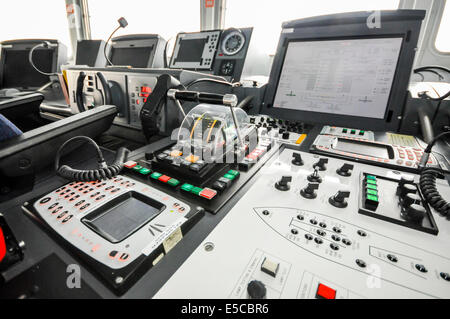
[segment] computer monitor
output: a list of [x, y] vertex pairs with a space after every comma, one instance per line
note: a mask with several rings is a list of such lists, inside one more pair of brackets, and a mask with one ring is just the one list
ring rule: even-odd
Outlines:
[[46, 41], [52, 44], [47, 48], [40, 47], [36, 49], [33, 54], [33, 61], [38, 69], [46, 73], [58, 72], [60, 65], [67, 61], [66, 50], [65, 46], [56, 40], [40, 39], [32, 40], [19, 40], [5, 41], [1, 43], [0, 64], [0, 88], [15, 88], [21, 90], [34, 90], [39, 88], [50, 82], [49, 76], [41, 74], [34, 69], [29, 62], [29, 52], [35, 46]]
[[137, 35], [126, 35], [114, 38], [112, 41], [109, 53], [109, 58], [114, 66], [130, 66], [134, 68], [160, 68], [164, 67], [164, 53], [166, 41], [158, 35], [152, 34], [139, 34]]
[[212, 69], [216, 52], [220, 40], [221, 30], [217, 30], [215, 31], [208, 31], [192, 33], [180, 33], [178, 34], [174, 49], [170, 64], [170, 68], [177, 68], [191, 70], [210, 70]]
[[92, 67], [102, 67], [106, 66], [107, 61], [104, 55], [104, 50], [105, 42], [102, 40], [77, 40], [77, 46], [75, 64], [78, 65], [86, 65]]
[[274, 61], [262, 112], [282, 118], [347, 127], [351, 123], [358, 123], [359, 127], [375, 130], [395, 130], [399, 127], [421, 24], [425, 11], [409, 10], [379, 11], [381, 23], [379, 28], [370, 28], [369, 22], [371, 12], [360, 12], [340, 14], [298, 20], [284, 23], [279, 45]]

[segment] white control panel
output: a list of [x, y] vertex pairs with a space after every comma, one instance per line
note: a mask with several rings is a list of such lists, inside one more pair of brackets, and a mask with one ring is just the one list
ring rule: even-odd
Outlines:
[[[314, 171], [313, 165], [325, 157], [285, 149], [281, 154], [264, 168], [250, 189], [157, 294], [155, 298], [248, 298], [253, 295], [266, 298], [450, 298], [450, 254], [448, 247], [450, 236], [450, 222], [432, 211], [438, 230], [437, 236], [359, 213], [362, 192], [361, 177], [368, 174], [396, 180], [412, 176], [418, 182], [418, 176], [378, 167], [356, 163], [348, 176], [342, 176], [336, 172], [349, 162], [331, 158], [322, 171], [318, 171], [321, 181], [313, 199], [306, 198], [300, 194], [309, 183], [308, 178]], [[394, 195], [380, 189], [378, 214], [388, 205], [395, 207], [399, 205]], [[340, 191], [350, 193], [342, 208], [330, 204], [330, 198]], [[438, 188], [444, 198], [450, 198], [450, 189], [445, 181], [438, 180]], [[274, 187], [284, 175], [293, 178], [285, 187]], [[303, 165], [293, 165], [293, 153], [300, 154]]]

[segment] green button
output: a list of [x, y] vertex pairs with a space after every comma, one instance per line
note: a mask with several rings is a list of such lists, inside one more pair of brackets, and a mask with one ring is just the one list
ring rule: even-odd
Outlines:
[[194, 186], [190, 184], [183, 184], [181, 187], [182, 190], [189, 192], [194, 188]]
[[155, 172], [152, 174], [151, 173], [151, 178], [155, 179], [159, 179], [160, 176], [161, 178], [162, 174], [161, 173]]
[[143, 169], [143, 167], [139, 165], [135, 165], [137, 166], [133, 167], [133, 170], [136, 171], [141, 171], [139, 170]]
[[191, 191], [191, 193], [198, 195], [203, 191], [203, 188], [195, 187], [193, 187]]
[[362, 130], [359, 132], [360, 135], [364, 135], [365, 133], [366, 132]]
[[367, 199], [375, 202], [378, 202], [378, 197], [373, 195], [367, 195]]
[[356, 130], [351, 130], [351, 134], [356, 134]]
[[367, 187], [367, 189], [370, 189], [377, 190], [377, 186], [375, 185], [368, 184]]
[[169, 185], [175, 187], [180, 184], [180, 181], [176, 180], [178, 179], [171, 178], [168, 182]]
[[234, 176], [237, 177], [240, 175], [240, 172], [235, 170], [231, 170], [226, 173]]
[[151, 170], [146, 168], [141, 168], [143, 169], [139, 170], [139, 173], [143, 175], [147, 175], [151, 173]]
[[377, 182], [374, 180], [367, 180], [367, 182], [366, 180], [367, 184], [377, 185]]
[[229, 174], [225, 174], [224, 177], [230, 180], [234, 180], [236, 177], [236, 176]]
[[376, 177], [372, 175], [367, 175], [366, 178], [368, 180], [376, 180]]
[[367, 194], [378, 196], [378, 192], [377, 191], [372, 189], [368, 189], [367, 192]]

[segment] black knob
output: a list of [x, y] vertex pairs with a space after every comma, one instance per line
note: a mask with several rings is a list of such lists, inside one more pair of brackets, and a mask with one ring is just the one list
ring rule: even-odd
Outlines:
[[283, 176], [280, 181], [279, 181], [275, 184], [275, 188], [281, 191], [287, 191], [290, 189], [290, 185], [289, 184], [292, 180], [292, 176]]
[[250, 298], [253, 299], [263, 299], [266, 297], [267, 291], [266, 287], [265, 286], [261, 281], [254, 280], [250, 282], [249, 282], [247, 287], [247, 291]]
[[417, 193], [417, 188], [415, 185], [411, 184], [404, 184], [403, 186], [399, 185], [397, 189], [397, 195], [402, 199], [408, 194], [413, 194]]
[[405, 196], [400, 202], [405, 209], [409, 207], [413, 204], [417, 204], [420, 205], [421, 203], [421, 199], [419, 195], [410, 193], [406, 195]]
[[348, 204], [346, 200], [350, 195], [350, 192], [348, 191], [338, 191], [337, 194], [329, 198], [329, 203], [334, 206], [338, 208], [344, 208], [348, 206]]
[[282, 134], [286, 131], [282, 128], [280, 128], [278, 132], [280, 133], [278, 134]]
[[255, 123], [255, 118], [251, 117], [253, 118], [250, 118], [250, 123], [253, 124]]
[[322, 181], [322, 180], [318, 172], [318, 168], [315, 168], [314, 172], [306, 178], [310, 182], [317, 183], [321, 183]]
[[282, 135], [282, 139], [287, 140], [290, 138], [290, 133], [288, 132], [284, 132]]
[[154, 153], [145, 153], [145, 156], [146, 160], [151, 161], [153, 160], [155, 156]]
[[301, 195], [305, 198], [309, 199], [313, 199], [317, 197], [317, 195], [315, 191], [319, 188], [319, 184], [317, 183], [309, 183], [306, 188], [302, 189], [300, 192]]
[[304, 162], [303, 161], [300, 153], [293, 153], [293, 157], [292, 164], [296, 166], [303, 166], [304, 164]]
[[404, 219], [412, 223], [421, 225], [426, 213], [426, 209], [422, 206], [417, 204], [413, 204], [408, 207], [404, 209], [403, 208], [402, 214], [401, 214]]
[[351, 176], [352, 172], [353, 168], [354, 170], [354, 165], [350, 164], [344, 164], [342, 167], [337, 170], [337, 174], [341, 176], [347, 177]]
[[313, 168], [319, 168], [320, 171], [325, 171], [327, 169], [326, 165], [328, 162], [328, 158], [320, 158], [318, 162], [313, 165]]
[[414, 177], [410, 175], [403, 175], [400, 180], [399, 182], [399, 186], [404, 186], [406, 184], [414, 184]]

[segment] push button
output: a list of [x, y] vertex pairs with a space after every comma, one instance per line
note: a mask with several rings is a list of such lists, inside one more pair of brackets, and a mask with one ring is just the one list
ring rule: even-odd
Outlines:
[[333, 289], [325, 285], [320, 283], [317, 290], [316, 294], [316, 298], [319, 299], [336, 299], [336, 290]]
[[214, 190], [208, 188], [204, 188], [200, 193], [199, 195], [204, 198], [211, 200], [213, 198], [217, 195], [217, 192]]
[[279, 263], [277, 263], [268, 259], [269, 258], [265, 257], [261, 265], [261, 271], [275, 278], [279, 269]]

